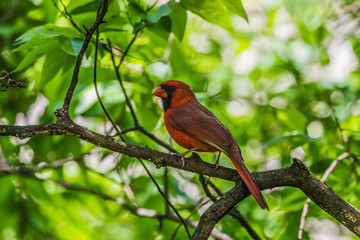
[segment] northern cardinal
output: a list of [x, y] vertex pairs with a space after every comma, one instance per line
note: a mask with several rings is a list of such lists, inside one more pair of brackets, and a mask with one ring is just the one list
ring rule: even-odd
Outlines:
[[199, 103], [191, 89], [191, 87], [180, 81], [171, 80], [163, 82], [153, 93], [153, 95], [161, 98], [164, 111], [164, 120], [167, 130], [176, 143], [190, 151], [181, 154], [184, 166], [185, 162], [183, 156], [191, 151], [206, 152], [222, 152], [228, 156], [234, 165], [247, 186], [259, 205], [263, 209], [269, 209], [267, 204], [259, 188], [252, 178], [250, 173], [244, 164], [240, 149], [235, 138], [224, 124], [220, 122], [212, 112]]

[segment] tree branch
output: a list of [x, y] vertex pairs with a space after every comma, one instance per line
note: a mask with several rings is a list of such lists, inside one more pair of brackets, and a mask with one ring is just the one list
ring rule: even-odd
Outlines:
[[[290, 186], [298, 188], [306, 194], [311, 200], [325, 211], [336, 219], [351, 231], [358, 236], [360, 236], [360, 212], [332, 191], [332, 189], [327, 186], [312, 174], [299, 159], [293, 159], [293, 164], [289, 167], [272, 171], [260, 172], [261, 176], [253, 174], [255, 180], [261, 189], [267, 189], [282, 186]], [[226, 193], [204, 212], [200, 219], [199, 224], [191, 238], [197, 240], [208, 239], [211, 229], [213, 229], [216, 223], [237, 203], [249, 195], [249, 192], [244, 183], [241, 183]]]
[[[142, 217], [152, 218], [165, 219], [176, 222], [181, 222], [181, 220], [175, 215], [170, 212], [167, 212], [163, 214], [150, 209], [136, 207], [136, 206], [126, 203], [125, 199], [118, 197], [113, 197], [98, 191], [93, 190], [88, 188], [77, 186], [64, 181], [51, 179], [46, 179], [47, 180], [52, 181], [56, 183], [69, 190], [80, 192], [93, 195], [101, 198], [107, 200], [113, 201], [121, 205], [125, 209], [135, 215]], [[40, 179], [36, 177], [35, 173], [39, 170], [41, 171], [41, 169], [20, 169], [16, 170], [8, 169], [2, 169], [0, 166], [0, 176], [11, 174], [17, 174], [22, 176], [27, 177], [41, 181], [44, 181], [45, 179]], [[221, 240], [232, 240], [229, 236], [223, 233], [216, 229], [214, 229], [211, 234], [214, 238]], [[184, 219], [186, 224], [194, 228], [199, 224], [194, 221], [188, 219]]]
[[14, 79], [10, 78], [9, 74], [6, 70], [2, 70], [0, 74], [0, 91], [4, 92], [5, 91], [6, 91], [9, 86], [12, 87], [16, 87], [23, 88], [27, 87], [23, 84], [25, 83], [15, 81]]
[[[236, 208], [232, 208], [229, 212], [229, 215], [238, 220], [240, 223], [246, 230], [253, 239], [257, 240], [261, 240], [261, 238], [260, 237], [250, 225], [246, 219]], [[212, 194], [209, 189], [208, 186], [210, 182], [208, 178], [207, 180], [204, 175], [199, 175], [199, 179], [207, 197], [209, 197], [214, 203], [217, 199], [217, 197]], [[222, 194], [218, 188], [215, 187], [214, 184], [210, 184], [219, 195], [220, 196], [224, 195]]]
[[100, 24], [103, 23], [103, 20], [108, 8], [108, 0], [103, 0], [98, 8], [102, 10], [96, 19], [92, 27], [88, 30], [87, 31], [84, 42], [80, 51], [77, 57], [77, 58], [71, 82], [67, 93], [64, 101], [63, 108], [64, 110], [68, 110], [74, 91], [78, 81], [78, 77], [82, 60], [86, 51], [91, 40], [92, 36]]
[[[123, 142], [117, 139], [99, 134], [77, 124], [73, 122], [64, 110], [58, 110], [54, 113], [57, 115], [57, 120], [54, 124], [44, 125], [14, 126], [0, 125], [0, 135], [7, 136], [13, 136], [21, 138], [26, 138], [38, 135], [65, 135], [79, 138], [98, 146], [133, 157], [141, 158], [152, 162], [158, 167], [169, 166], [192, 172], [233, 181], [239, 180], [239, 184], [220, 198], [203, 214], [193, 237], [193, 239], [207, 239], [211, 231], [224, 214], [228, 212], [233, 206], [250, 194], [247, 188], [244, 184], [235, 170], [226, 168], [221, 166], [215, 170], [215, 166], [203, 161], [195, 153], [187, 159], [184, 168], [182, 168], [181, 158], [177, 156], [156, 151], [147, 147], [142, 147]], [[298, 188], [304, 192], [315, 203], [358, 236], [360, 236], [360, 212], [340, 197], [311, 173], [307, 169], [299, 160], [295, 160], [291, 167], [275, 170], [253, 173], [252, 176], [261, 189], [270, 189], [281, 186], [290, 186]]]

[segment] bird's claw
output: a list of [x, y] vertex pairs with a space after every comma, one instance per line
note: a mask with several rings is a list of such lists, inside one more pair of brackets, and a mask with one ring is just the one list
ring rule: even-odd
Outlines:
[[177, 156], [181, 157], [182, 165], [182, 167], [183, 169], [185, 165], [185, 161], [184, 154], [174, 153], [171, 154]]
[[184, 156], [189, 153], [193, 151], [195, 151], [199, 148], [193, 148], [189, 149], [189, 150], [185, 152], [180, 154], [181, 153], [171, 153], [174, 155], [180, 156], [181, 158], [182, 164], [182, 168], [184, 168], [185, 164], [185, 160]]
[[215, 164], [216, 168], [215, 166], [215, 170], [217, 170], [219, 166], [219, 162], [218, 160]]
[[217, 162], [216, 160], [215, 165], [216, 166], [215, 169], [216, 171], [218, 169], [219, 165], [220, 156], [221, 152], [219, 152], [219, 154], [217, 158]]

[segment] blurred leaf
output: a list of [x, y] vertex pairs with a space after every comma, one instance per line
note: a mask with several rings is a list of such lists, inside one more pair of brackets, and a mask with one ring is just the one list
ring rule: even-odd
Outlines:
[[279, 120], [280, 120], [291, 129], [296, 130], [304, 130], [306, 126], [307, 122], [307, 120], [305, 116], [297, 110], [293, 108], [288, 108], [290, 109], [278, 109], [277, 112], [277, 116]]
[[[350, 149], [355, 156], [359, 151], [360, 139], [360, 74], [359, 69], [360, 43], [355, 24], [359, 19], [354, 0], [333, 9], [331, 4], [309, 0], [279, 1], [251, 6], [249, 18], [257, 20], [248, 24], [237, 16], [248, 19], [241, 1], [230, 0], [170, 1], [158, 1], [127, 0], [123, 1], [110, 1], [104, 24], [100, 25], [100, 35], [97, 76], [101, 99], [116, 124], [123, 130], [134, 127], [134, 122], [118, 82], [110, 54], [104, 47], [110, 40], [117, 65], [135, 32], [139, 32], [119, 70], [125, 88], [141, 126], [179, 151], [185, 150], [169, 139], [169, 135], [163, 123], [163, 113], [150, 93], [162, 82], [169, 79], [179, 79], [189, 84], [201, 103], [207, 106], [233, 133], [242, 149], [250, 171], [290, 166], [289, 152], [300, 146], [305, 155], [305, 162], [317, 177], [321, 177], [333, 160]], [[39, 172], [34, 179], [16, 174], [3, 173], [0, 180], [0, 239], [127, 239], [171, 239], [179, 223], [171, 221], [162, 221], [160, 228], [158, 218], [144, 218], [132, 214], [119, 203], [89, 193], [95, 191], [114, 197], [123, 197], [128, 205], [164, 213], [166, 204], [136, 159], [124, 154], [117, 154], [72, 136], [38, 136], [23, 140], [1, 136], [0, 141], [0, 164], [14, 169], [47, 166], [60, 163], [65, 165]], [[7, 70], [17, 69], [10, 75], [14, 80], [26, 82], [27, 88], [8, 88], [6, 92], [0, 92], [0, 124], [9, 125], [48, 124], [56, 121], [55, 110], [61, 108], [73, 75], [76, 58], [83, 44], [84, 37], [54, 5], [53, 1], [17, 1], [0, 1], [0, 65]], [[258, 208], [253, 198], [247, 198], [240, 204], [242, 212], [253, 228], [262, 238], [276, 240], [296, 238], [302, 210], [306, 197], [300, 190], [290, 187], [283, 187], [267, 192], [266, 198], [272, 210], [267, 213]], [[95, 39], [93, 35], [80, 68], [79, 78], [69, 110], [72, 118], [76, 123], [98, 133], [113, 136], [115, 132], [99, 105], [93, 86]], [[196, 174], [168, 167], [167, 181], [170, 199], [185, 217], [191, 215], [192, 221], [199, 221], [202, 211], [196, 211], [203, 196]], [[350, 160], [341, 161], [329, 176], [326, 184], [354, 206], [359, 206], [359, 185], [356, 180], [360, 168]], [[89, 0], [62, 0], [76, 25], [90, 27], [94, 23], [99, 1]], [[316, 234], [323, 234], [321, 229], [313, 230], [312, 221], [329, 221], [331, 217], [313, 203], [309, 210], [303, 239], [310, 239]], [[218, 224], [220, 231], [235, 239], [249, 239], [247, 230], [239, 229], [237, 220], [224, 218]], [[140, 131], [130, 131], [123, 135], [128, 143], [168, 152]], [[160, 185], [164, 185], [164, 170], [149, 164], [149, 169]], [[233, 183], [212, 177], [213, 183], [224, 193], [233, 187]], [[349, 142], [349, 146], [342, 141], [329, 104], [333, 105], [341, 127]], [[340, 224], [333, 223], [333, 238], [353, 237], [340, 228]], [[199, 155], [204, 161], [215, 162], [217, 155], [208, 153]], [[176, 234], [175, 239], [188, 239], [182, 226]], [[233, 167], [227, 156], [221, 156], [222, 166]], [[68, 189], [49, 179], [72, 183]], [[312, 138], [307, 134], [308, 130], [312, 133], [323, 138]], [[80, 191], [75, 187], [83, 187], [91, 192]], [[55, 1], [62, 11], [61, 2]]]
[[185, 74], [184, 69], [187, 69], [188, 67], [187, 63], [186, 62], [186, 56], [183, 51], [183, 49], [180, 42], [177, 38], [174, 38], [173, 41], [171, 52], [169, 60], [173, 71], [173, 78], [180, 78]]
[[42, 44], [47, 42], [49, 39], [43, 36], [34, 36], [26, 42], [25, 42], [22, 44], [21, 45], [17, 44], [19, 46], [11, 50], [11, 53], [13, 53], [21, 51], [28, 50], [34, 47], [36, 47]]
[[300, 134], [296, 134], [280, 135], [275, 137], [271, 139], [264, 144], [265, 147], [268, 147], [272, 145], [275, 145], [283, 141], [288, 140], [290, 141], [292, 148], [293, 149], [306, 143], [308, 143], [318, 141], [322, 141], [325, 139], [321, 138], [312, 138], [307, 135], [303, 133], [298, 133]]
[[353, 39], [352, 37], [352, 46], [355, 54], [359, 62], [360, 62], [360, 40], [358, 38], [354, 37]]
[[12, 71], [11, 74], [21, 70], [36, 61], [44, 55], [49, 52], [51, 52], [58, 47], [58, 42], [57, 40], [53, 38], [54, 39], [49, 40], [45, 43], [44, 43], [37, 47], [33, 50], [27, 54], [17, 67], [17, 68]]
[[167, 41], [171, 31], [171, 27], [169, 19], [169, 17], [163, 17], [155, 24], [151, 24], [147, 26], [147, 30], [148, 29], [156, 34], [157, 36], [162, 38]]
[[64, 66], [67, 62], [74, 62], [70, 60], [74, 59], [74, 57], [70, 56], [60, 49], [57, 49], [57, 51], [54, 51], [46, 55], [45, 61], [43, 67], [47, 71], [43, 71], [41, 75], [41, 81], [36, 82], [35, 84], [35, 88], [37, 89], [41, 89], [42, 87], [50, 82]]
[[138, 2], [132, 1], [131, 2], [128, 6], [128, 13], [130, 17], [132, 24], [135, 24], [141, 22], [142, 18], [146, 16], [146, 10]]
[[208, 22], [216, 24], [227, 29], [232, 30], [233, 28], [229, 15], [223, 4], [221, 0], [201, 0], [197, 1], [187, 0], [181, 0], [180, 3], [184, 8], [198, 15]]
[[241, 0], [222, 0], [224, 4], [228, 10], [235, 13], [243, 18], [248, 22], [248, 17], [246, 12], [244, 8]]
[[146, 17], [146, 20], [150, 23], [155, 23], [159, 21], [162, 17], [167, 16], [172, 12], [175, 0], [170, 0], [168, 3], [164, 4], [159, 7], [157, 12], [153, 15]]
[[79, 6], [73, 9], [69, 12], [70, 15], [74, 15], [79, 14], [86, 12], [96, 12], [99, 6], [99, 2], [97, 1], [92, 1], [80, 6]]
[[183, 37], [186, 27], [187, 19], [187, 15], [186, 10], [179, 4], [181, 3], [175, 3], [174, 6], [174, 8], [171, 14], [169, 15], [171, 20], [171, 30], [180, 41], [184, 38]]
[[33, 28], [26, 32], [16, 39], [17, 44], [20, 44], [28, 41], [34, 37], [36, 36], [40, 36], [49, 38], [59, 36], [63, 36], [71, 38], [72, 37], [76, 38], [77, 37], [82, 38], [83, 36], [72, 28], [60, 27], [56, 26], [53, 24], [47, 24], [45, 25]]

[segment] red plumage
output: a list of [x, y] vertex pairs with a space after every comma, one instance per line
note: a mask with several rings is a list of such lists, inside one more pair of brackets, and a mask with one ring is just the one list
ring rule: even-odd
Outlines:
[[154, 91], [153, 95], [161, 98], [163, 102], [163, 107], [165, 112], [164, 117], [165, 125], [171, 137], [181, 146], [187, 149], [194, 149], [199, 152], [217, 152], [221, 151], [229, 157], [247, 186], [262, 209], [269, 209], [265, 199], [261, 193], [259, 188], [252, 178], [250, 173], [244, 164], [240, 149], [235, 139], [227, 127], [218, 120], [214, 114], [205, 107], [199, 103], [191, 89], [191, 87], [184, 83], [179, 81], [170, 80], [164, 82]]

